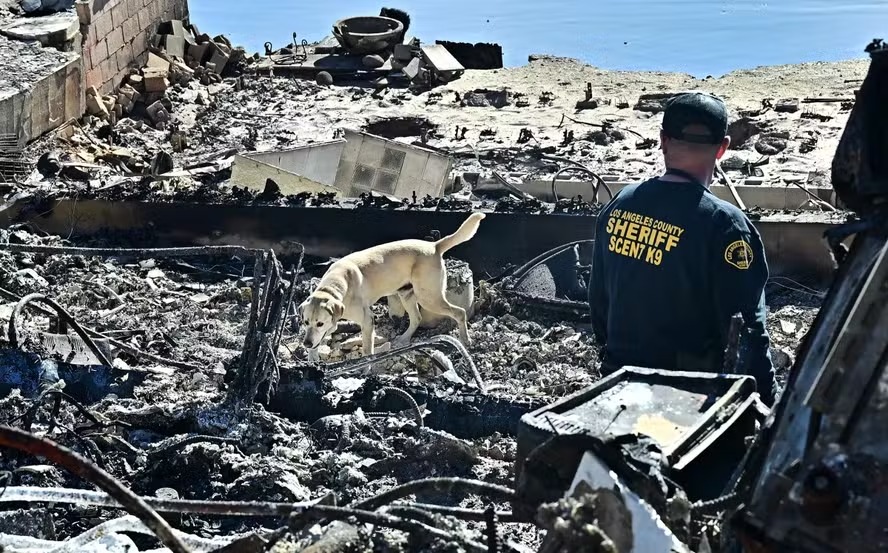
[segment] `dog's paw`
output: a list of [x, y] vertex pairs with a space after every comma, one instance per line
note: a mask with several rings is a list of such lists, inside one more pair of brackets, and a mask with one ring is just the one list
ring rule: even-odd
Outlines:
[[308, 361], [311, 363], [317, 363], [320, 361], [320, 357], [319, 353], [317, 349], [309, 349], [307, 350], [308, 354]]

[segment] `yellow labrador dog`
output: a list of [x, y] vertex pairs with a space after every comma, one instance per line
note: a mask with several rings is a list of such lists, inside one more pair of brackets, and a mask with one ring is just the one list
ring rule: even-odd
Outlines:
[[409, 317], [409, 326], [405, 332], [393, 341], [392, 345], [407, 345], [421, 323], [420, 307], [430, 312], [446, 316], [456, 321], [462, 343], [470, 345], [467, 326], [467, 315], [465, 310], [448, 302], [445, 296], [446, 272], [443, 254], [452, 248], [473, 238], [486, 214], [473, 212], [456, 232], [435, 242], [420, 240], [403, 240], [380, 245], [350, 254], [332, 264], [321, 280], [317, 288], [300, 307], [305, 334], [303, 344], [309, 351], [309, 360], [317, 361], [317, 349], [326, 335], [335, 328], [338, 321], [342, 319], [353, 321], [361, 325], [364, 355], [374, 354], [373, 328], [374, 322], [371, 307], [381, 298], [395, 294], [401, 297]]

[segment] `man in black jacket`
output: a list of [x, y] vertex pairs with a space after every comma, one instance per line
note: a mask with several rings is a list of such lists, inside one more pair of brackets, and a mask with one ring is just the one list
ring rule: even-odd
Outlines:
[[708, 189], [717, 159], [722, 156], [730, 144], [727, 109], [722, 101], [704, 93], [685, 93], [671, 99], [664, 116], [660, 140], [667, 170], [664, 175], [623, 189], [600, 213], [597, 225], [590, 293], [593, 329], [605, 348], [603, 366], [606, 370], [628, 365], [695, 371], [721, 372], [732, 316], [739, 312], [744, 319], [739, 372], [755, 376], [762, 399], [769, 404], [773, 401], [774, 381], [767, 329], [764, 290], [768, 277], [768, 267], [759, 233], [740, 209], [714, 196]]

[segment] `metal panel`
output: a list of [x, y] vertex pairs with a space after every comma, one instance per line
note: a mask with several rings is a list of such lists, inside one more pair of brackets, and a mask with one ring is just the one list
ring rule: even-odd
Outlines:
[[243, 154], [244, 157], [278, 167], [282, 170], [302, 176], [319, 183], [333, 186], [337, 172], [346, 144], [345, 140], [339, 140], [315, 144], [284, 150]]
[[[427, 195], [440, 196], [448, 179], [452, 163], [450, 158], [429, 150], [385, 139], [364, 133], [348, 130], [344, 134], [347, 142], [343, 152], [341, 165], [334, 184], [348, 196], [355, 196], [370, 190], [403, 198], [410, 198], [414, 192], [419, 196]], [[361, 167], [350, 168], [350, 163], [356, 160]]]

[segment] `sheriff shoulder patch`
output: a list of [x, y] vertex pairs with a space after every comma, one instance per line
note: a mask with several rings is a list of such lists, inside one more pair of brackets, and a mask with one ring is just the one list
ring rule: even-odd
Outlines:
[[745, 270], [749, 268], [753, 261], [753, 252], [751, 247], [745, 240], [739, 240], [730, 244], [726, 249], [724, 255], [725, 261], [730, 265], [741, 270]]

